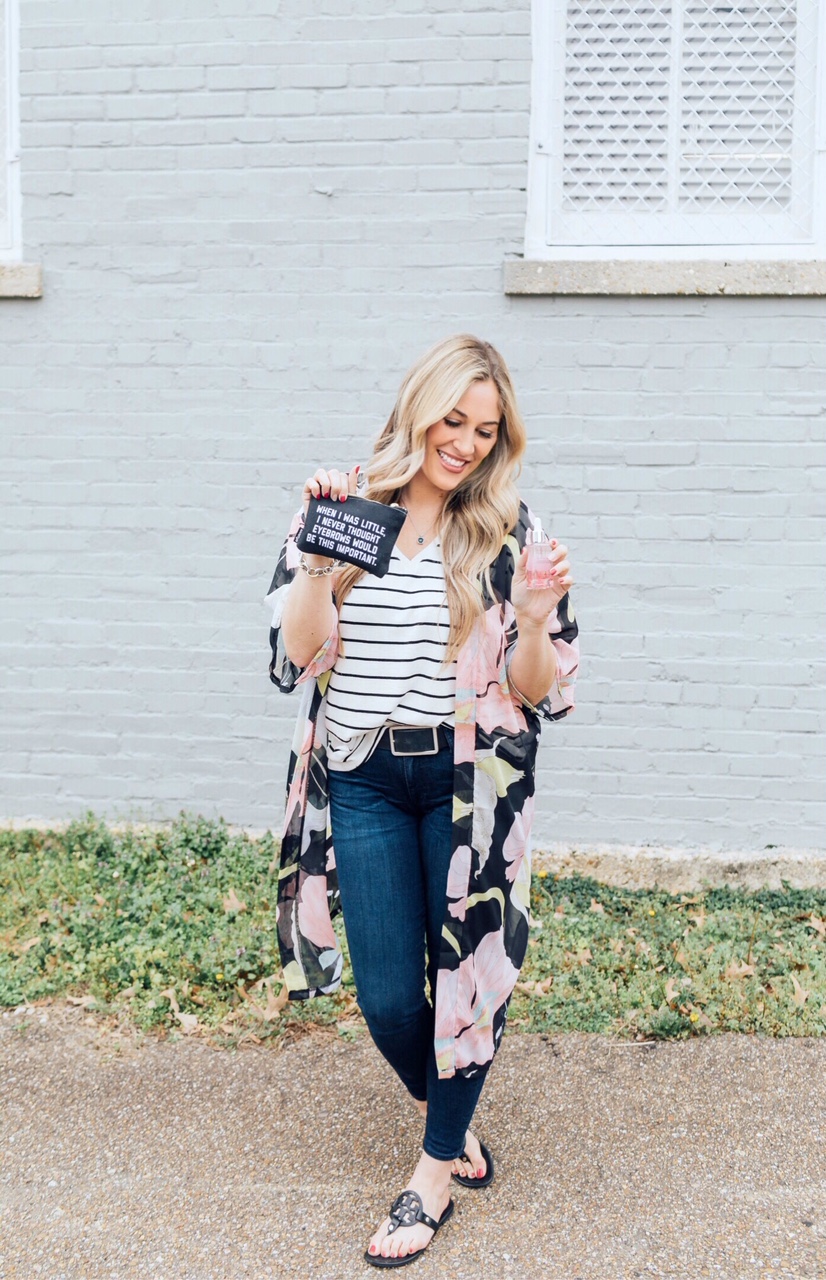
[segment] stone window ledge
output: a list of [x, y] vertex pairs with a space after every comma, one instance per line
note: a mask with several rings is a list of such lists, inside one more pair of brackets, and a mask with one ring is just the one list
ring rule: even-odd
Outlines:
[[0, 262], [0, 298], [34, 298], [42, 296], [42, 268], [40, 264], [4, 263]]
[[826, 261], [770, 260], [558, 260], [510, 260], [505, 262], [505, 293], [509, 295], [545, 294], [550, 295], [783, 295], [826, 296]]

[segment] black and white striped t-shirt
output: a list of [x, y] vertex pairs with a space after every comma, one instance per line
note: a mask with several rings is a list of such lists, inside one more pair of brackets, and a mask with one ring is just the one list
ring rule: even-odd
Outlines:
[[328, 767], [340, 770], [353, 769], [369, 755], [382, 729], [387, 723], [422, 726], [454, 723], [456, 680], [456, 663], [444, 664], [450, 625], [441, 549], [437, 539], [411, 560], [394, 548], [387, 574], [382, 578], [366, 576], [352, 588], [340, 611], [339, 631], [342, 649], [331, 672], [326, 698]]

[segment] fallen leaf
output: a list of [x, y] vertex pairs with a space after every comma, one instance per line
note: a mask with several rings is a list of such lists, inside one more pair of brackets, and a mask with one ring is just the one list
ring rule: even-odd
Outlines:
[[96, 1000], [94, 996], [90, 995], [86, 995], [81, 997], [67, 996], [66, 998], [68, 1003], [74, 1006], [85, 1008], [91, 1008], [96, 1004]]
[[651, 948], [649, 944], [644, 939], [638, 939], [635, 944], [635, 951], [638, 956], [642, 954], [646, 955], [650, 954]]
[[813, 912], [806, 926], [815, 929], [821, 938], [826, 938], [826, 921], [823, 919], [815, 916]]
[[593, 958], [590, 948], [586, 947], [577, 953], [576, 956], [577, 963], [583, 966], [588, 965]]
[[181, 1013], [175, 991], [173, 987], [160, 992], [160, 995], [167, 998], [171, 1006], [174, 1015], [180, 1024], [184, 1034], [190, 1034], [198, 1028], [198, 1019], [195, 1014]]
[[50, 915], [48, 911], [41, 911], [36, 918], [38, 924], [43, 924], [48, 923], [50, 919]]
[[667, 981], [665, 985], [665, 994], [667, 1002], [670, 1004], [676, 999], [678, 992], [678, 980], [672, 976]]
[[527, 995], [534, 996], [541, 996], [546, 995], [548, 991], [553, 984], [553, 978], [552, 976], [544, 980], [532, 982], [516, 982], [516, 989]]
[[104, 896], [99, 893], [94, 893], [94, 901], [100, 906], [106, 905], [106, 900]]
[[675, 954], [675, 960], [684, 970], [688, 971], [689, 967], [689, 961], [682, 949], [680, 947]]
[[239, 913], [246, 910], [246, 904], [239, 899], [234, 889], [230, 888], [229, 892], [222, 902], [223, 908], [226, 913]]
[[592, 897], [589, 911], [605, 915], [605, 910], [604, 906]]
[[609, 946], [612, 951], [619, 955], [623, 954], [624, 950], [624, 945], [621, 939], [617, 938], [612, 938], [609, 942]]
[[706, 912], [703, 904], [698, 913], [688, 915], [688, 919], [695, 922], [697, 929], [702, 929], [706, 921]]
[[278, 995], [274, 995], [271, 984], [272, 980], [268, 978], [267, 983], [267, 1005], [263, 1014], [264, 1018], [267, 1022], [271, 1021], [279, 1015], [288, 1002], [288, 994], [286, 982], [282, 982], [281, 988]]
[[724, 971], [724, 977], [731, 979], [741, 979], [749, 976], [753, 976], [755, 970], [753, 965], [733, 959], [729, 963]]
[[36, 936], [27, 940], [27, 941], [15, 944], [12, 948], [13, 953], [20, 955], [24, 954], [34, 947], [39, 944], [41, 940], [40, 936]]
[[810, 990], [803, 989], [795, 974], [790, 975], [794, 990], [792, 998], [794, 1004], [799, 1008], [803, 1008], [807, 999], [810, 994]]

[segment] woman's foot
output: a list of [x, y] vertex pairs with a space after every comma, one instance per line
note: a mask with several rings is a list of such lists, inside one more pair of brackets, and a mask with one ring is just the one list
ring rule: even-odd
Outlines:
[[[451, 1173], [472, 1178], [483, 1178], [487, 1172], [487, 1165], [481, 1150], [481, 1145], [469, 1129], [466, 1134], [465, 1147], [467, 1158], [459, 1157], [452, 1163]], [[414, 1105], [422, 1118], [426, 1118], [427, 1112], [427, 1102], [413, 1098]]]
[[[407, 1187], [417, 1192], [421, 1198], [424, 1211], [438, 1223], [447, 1208], [450, 1199], [449, 1190], [452, 1166], [450, 1161], [438, 1161], [423, 1153]], [[427, 1247], [434, 1234], [432, 1229], [419, 1222], [411, 1227], [399, 1227], [393, 1234], [388, 1234], [390, 1219], [386, 1217], [369, 1242], [368, 1251], [372, 1256], [397, 1257], [409, 1256]]]
[[479, 1142], [469, 1129], [466, 1134], [465, 1145], [466, 1157], [460, 1157], [453, 1161], [452, 1168], [452, 1173], [474, 1179], [483, 1178], [487, 1171], [487, 1165]]

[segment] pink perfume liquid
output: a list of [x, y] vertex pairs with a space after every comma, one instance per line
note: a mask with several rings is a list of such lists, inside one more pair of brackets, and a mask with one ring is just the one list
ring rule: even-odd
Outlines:
[[553, 582], [551, 571], [553, 567], [551, 541], [538, 530], [532, 536], [538, 536], [538, 540], [529, 542], [528, 547], [528, 556], [526, 568], [526, 587], [532, 590], [549, 588]]

